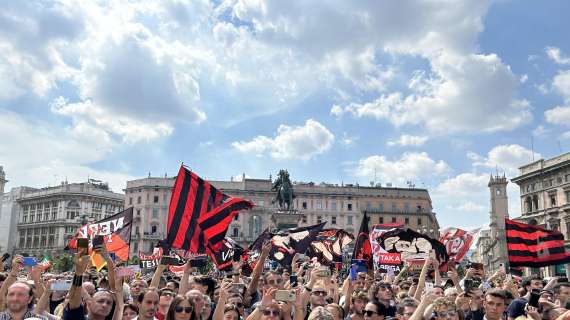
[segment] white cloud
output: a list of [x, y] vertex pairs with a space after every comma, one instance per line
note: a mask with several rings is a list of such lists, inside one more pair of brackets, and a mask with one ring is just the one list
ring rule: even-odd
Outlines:
[[31, 122], [16, 114], [0, 109], [0, 117], [3, 121], [0, 131], [0, 136], [9, 138], [3, 139], [3, 144], [0, 150], [0, 160], [10, 178], [12, 187], [23, 185], [35, 187], [43, 187], [57, 184], [66, 179], [70, 182], [85, 182], [89, 177], [107, 181], [115, 192], [122, 192], [127, 180], [131, 180], [135, 178], [125, 173], [93, 169], [92, 164], [105, 159], [112, 151], [117, 146], [106, 132], [85, 124], [79, 125], [67, 130], [54, 127], [42, 122]]
[[404, 134], [400, 136], [397, 140], [392, 140], [387, 142], [388, 147], [389, 146], [421, 146], [425, 144], [427, 142], [428, 138], [427, 136], [417, 136]]
[[542, 125], [537, 126], [532, 132], [533, 136], [540, 137], [542, 137], [546, 135], [549, 131], [550, 130], [546, 128]]
[[551, 109], [545, 111], [544, 115], [547, 122], [554, 124], [568, 126], [570, 125], [570, 106], [558, 106]]
[[259, 156], [268, 153], [274, 158], [279, 159], [297, 159], [308, 160], [330, 149], [334, 141], [334, 135], [324, 126], [320, 123], [312, 119], [308, 119], [303, 126], [292, 127], [285, 125], [280, 125], [274, 138], [270, 138], [265, 136], [256, 136], [253, 140], [246, 142], [243, 141], [231, 143], [234, 148], [243, 153], [252, 153]]
[[348, 135], [346, 132], [343, 132], [343, 135], [341, 139], [340, 140], [341, 144], [342, 144], [347, 147], [349, 147], [359, 140], [359, 137], [353, 136]]
[[570, 57], [564, 55], [559, 48], [555, 47], [546, 47], [546, 52], [549, 58], [558, 64], [570, 64]]
[[553, 82], [553, 87], [561, 96], [567, 100], [570, 100], [570, 69], [565, 71], [560, 72], [554, 77]]
[[487, 184], [489, 180], [489, 176], [484, 174], [483, 175], [479, 175], [471, 173], [463, 173], [451, 178], [445, 180], [436, 187], [434, 191], [441, 194], [452, 197], [461, 197], [470, 196], [478, 193], [485, 189]]
[[341, 106], [337, 105], [333, 105], [330, 111], [330, 114], [338, 118], [342, 117], [344, 111], [343, 110]]
[[399, 92], [383, 95], [374, 101], [363, 104], [353, 103], [343, 109], [357, 117], [371, 117], [388, 120], [397, 126], [406, 125], [423, 125], [432, 132], [443, 133], [465, 131], [470, 132], [511, 130], [530, 121], [532, 117], [529, 102], [515, 98], [515, 91], [519, 82], [508, 66], [504, 65], [495, 54], [486, 55], [474, 54], [462, 56], [443, 52], [431, 59], [431, 64], [434, 75], [429, 77], [422, 73], [416, 73], [410, 84], [413, 94], [406, 96]]
[[522, 75], [520, 78], [520, 82], [522, 83], [526, 83], [528, 80], [528, 75], [526, 74]]
[[[488, 168], [493, 171], [497, 169], [506, 173], [507, 176], [512, 177], [519, 175], [518, 168], [521, 166], [531, 162], [533, 158], [533, 152], [526, 148], [517, 144], [512, 144], [510, 145], [498, 145], [489, 151], [486, 157], [479, 157], [476, 161], [472, 162], [474, 166], [480, 166]], [[537, 160], [541, 158], [541, 154], [534, 152], [534, 158]], [[477, 158], [473, 157], [474, 161]]]
[[381, 155], [375, 155], [360, 159], [356, 167], [352, 169], [352, 173], [356, 176], [370, 178], [375, 177], [384, 182], [389, 182], [402, 184], [410, 179], [423, 179], [441, 176], [450, 171], [448, 164], [442, 160], [437, 161], [432, 159], [427, 153], [423, 152], [420, 153], [414, 152], [405, 153], [398, 159], [392, 161]]
[[561, 136], [561, 138], [566, 140], [570, 140], [570, 131], [568, 131], [564, 132]]

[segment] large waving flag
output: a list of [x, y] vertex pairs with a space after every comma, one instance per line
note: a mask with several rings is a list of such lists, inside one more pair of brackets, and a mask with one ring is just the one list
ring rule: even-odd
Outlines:
[[[77, 249], [77, 238], [91, 238], [96, 235], [100, 235], [104, 236], [104, 242], [107, 252], [115, 254], [120, 261], [127, 261], [129, 257], [129, 247], [133, 216], [133, 208], [131, 207], [123, 211], [105, 219], [96, 222], [91, 224], [87, 224], [81, 227], [73, 238], [69, 242], [67, 248], [72, 249]], [[90, 249], [89, 252], [93, 264], [99, 271], [106, 264], [103, 258]]]
[[530, 267], [539, 268], [554, 265], [570, 263], [570, 254], [565, 250], [564, 243], [564, 236], [558, 231], [548, 230], [538, 226], [534, 226], [507, 219], [506, 220], [506, 237], [510, 267]]
[[227, 229], [232, 219], [241, 210], [253, 207], [253, 203], [247, 200], [231, 197], [222, 193], [208, 182], [181, 165], [175, 184], [170, 203], [165, 244], [169, 248], [181, 249], [196, 253], [203, 253], [207, 250], [215, 252], [221, 249]]
[[312, 257], [316, 257], [321, 264], [329, 265], [338, 262], [342, 262], [342, 248], [354, 241], [354, 236], [350, 234], [342, 229], [324, 229], [318, 233], [315, 239], [311, 244], [308, 255]]
[[440, 238], [440, 242], [445, 246], [450, 259], [452, 259], [457, 262], [460, 262], [464, 257], [468, 251], [473, 242], [476, 235], [479, 232], [480, 228], [474, 230], [468, 231], [452, 227], [444, 230]]

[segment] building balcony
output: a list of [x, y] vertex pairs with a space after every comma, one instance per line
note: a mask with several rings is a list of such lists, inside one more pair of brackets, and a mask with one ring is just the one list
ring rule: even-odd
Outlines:
[[139, 233], [132, 233], [131, 236], [131, 240], [140, 240], [141, 238], [141, 234]]
[[144, 232], [142, 238], [145, 240], [163, 240], [165, 236], [160, 233], [156, 233]]

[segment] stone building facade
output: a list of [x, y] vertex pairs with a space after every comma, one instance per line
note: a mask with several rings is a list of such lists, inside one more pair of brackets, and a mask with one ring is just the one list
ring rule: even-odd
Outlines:
[[[343, 185], [304, 183], [294, 183], [295, 197], [292, 212], [279, 212], [274, 202], [275, 192], [271, 191], [272, 180], [266, 179], [253, 179], [245, 178], [240, 181], [209, 181], [226, 194], [252, 200], [257, 205], [251, 210], [242, 211], [229, 226], [228, 235], [243, 245], [249, 245], [264, 229], [285, 228], [310, 225], [327, 221], [326, 227], [344, 229], [354, 234], [358, 232], [363, 212], [367, 211], [371, 218], [371, 224], [396, 222], [437, 238], [439, 234], [439, 226], [431, 202], [428, 191], [424, 189], [404, 188], [367, 187], [353, 185]], [[165, 237], [169, 202], [175, 178], [149, 178], [128, 181], [125, 191], [125, 207], [134, 206], [135, 220], [131, 242], [131, 252], [135, 253], [139, 251], [150, 252], [156, 241]]]
[[16, 252], [37, 255], [49, 254], [53, 255], [62, 253], [70, 238], [74, 236], [80, 226], [88, 222], [93, 222], [115, 214], [123, 210], [124, 204], [124, 196], [109, 190], [106, 184], [95, 181], [84, 183], [71, 183], [63, 182], [60, 186], [29, 190], [17, 198], [18, 208], [17, 237]]
[[[567, 249], [570, 249], [570, 152], [547, 160], [543, 159], [530, 163], [519, 168], [519, 176], [511, 180], [520, 187], [520, 196], [522, 215], [514, 219], [524, 223], [541, 226], [548, 229], [559, 230], [564, 236]], [[543, 271], [543, 276], [565, 275], [570, 275], [570, 266], [558, 265], [560, 266], [552, 266]], [[536, 273], [540, 270], [526, 270], [530, 272]]]

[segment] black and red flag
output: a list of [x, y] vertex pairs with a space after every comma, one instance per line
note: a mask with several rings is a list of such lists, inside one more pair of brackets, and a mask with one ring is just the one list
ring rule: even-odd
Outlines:
[[222, 249], [218, 251], [211, 255], [213, 259], [219, 270], [229, 270], [233, 266], [233, 262], [239, 262], [243, 253], [245, 252], [244, 248], [242, 247], [232, 239], [227, 236], [223, 241]]
[[321, 264], [329, 265], [333, 263], [342, 262], [342, 254], [343, 256], [342, 248], [354, 241], [354, 236], [350, 234], [342, 229], [324, 229], [318, 233], [314, 241], [312, 242], [307, 255], [311, 257], [316, 257]]
[[186, 250], [193, 253], [203, 253], [207, 250], [213, 252], [221, 249], [227, 229], [232, 219], [241, 210], [253, 207], [253, 203], [247, 200], [231, 197], [223, 193], [206, 181], [183, 166], [181, 166], [175, 182], [170, 204], [167, 227], [167, 236], [164, 242], [165, 247]]
[[352, 257], [353, 260], [364, 260], [369, 271], [373, 269], [373, 257], [371, 244], [369, 236], [369, 218], [365, 212], [364, 212], [358, 235], [356, 240]]
[[552, 265], [565, 264], [570, 262], [570, 254], [567, 253], [564, 246], [564, 237], [559, 231], [543, 229], [542, 227], [530, 225], [507, 219], [505, 220], [506, 232], [506, 237], [510, 267], [529, 267], [538, 268]]
[[[129, 247], [133, 216], [133, 208], [131, 207], [123, 211], [105, 219], [89, 224], [84, 225], [79, 229], [74, 237], [70, 239], [66, 249], [77, 249], [77, 238], [91, 238], [96, 235], [100, 235], [104, 236], [104, 242], [107, 252], [112, 253], [121, 261], [127, 261], [129, 257]], [[99, 271], [105, 264], [104, 259], [100, 256], [89, 250], [93, 264]]]

